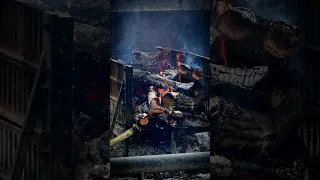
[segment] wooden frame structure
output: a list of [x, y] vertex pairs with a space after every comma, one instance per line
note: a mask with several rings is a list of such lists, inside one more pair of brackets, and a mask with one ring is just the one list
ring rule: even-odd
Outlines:
[[[124, 132], [132, 126], [132, 106], [133, 108], [132, 99], [133, 95], [132, 94], [132, 87], [133, 67], [125, 64], [119, 60], [110, 59], [110, 120], [111, 118], [110, 125], [110, 129], [112, 132], [112, 137], [117, 136]], [[125, 156], [128, 156], [128, 144], [126, 139], [125, 144]]]
[[5, 176], [12, 175], [11, 180], [31, 180], [72, 179], [73, 175], [72, 164], [72, 149], [71, 145], [72, 129], [72, 53], [73, 31], [73, 19], [58, 12], [54, 12], [17, 1], [7, 1], [1, 2], [0, 13], [0, 143], [0, 175]]

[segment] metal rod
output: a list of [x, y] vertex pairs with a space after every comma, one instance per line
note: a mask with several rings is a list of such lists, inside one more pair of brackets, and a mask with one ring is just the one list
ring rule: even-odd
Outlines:
[[111, 175], [129, 175], [143, 173], [141, 172], [148, 173], [171, 172], [180, 171], [184, 171], [205, 170], [209, 170], [210, 166], [210, 152], [199, 152], [195, 153], [191, 153], [169, 154], [162, 155], [140, 156], [131, 157], [115, 158], [111, 158]]

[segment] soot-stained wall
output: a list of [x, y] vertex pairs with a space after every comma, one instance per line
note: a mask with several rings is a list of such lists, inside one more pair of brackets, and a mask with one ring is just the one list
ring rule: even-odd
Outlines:
[[155, 52], [155, 46], [169, 47], [173, 49], [181, 49], [201, 55], [209, 57], [210, 49], [210, 26], [209, 22], [210, 15], [210, 11], [172, 10], [168, 11], [150, 11], [112, 12], [110, 15], [111, 42], [112, 56], [121, 59], [126, 62], [130, 61], [132, 48], [148, 52]]

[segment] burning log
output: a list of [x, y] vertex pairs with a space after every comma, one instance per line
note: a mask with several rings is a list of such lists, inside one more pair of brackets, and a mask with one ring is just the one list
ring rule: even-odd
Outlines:
[[157, 48], [157, 68], [158, 66], [157, 72], [159, 73], [171, 67], [167, 67], [170, 66], [169, 61], [169, 60], [168, 56], [171, 51], [171, 50], [172, 49], [168, 48], [163, 49]]
[[150, 110], [149, 114], [151, 118], [156, 118], [157, 115], [162, 114], [165, 112], [165, 108], [164, 108], [159, 105], [159, 101], [156, 97], [156, 99], [152, 99], [150, 105]]
[[134, 56], [133, 62], [132, 62], [133, 67], [146, 71], [153, 72], [157, 72], [157, 66], [154, 65], [157, 64], [157, 53], [153, 52], [144, 52], [134, 49], [132, 52], [132, 53]]
[[179, 89], [187, 90], [191, 88], [192, 87], [194, 83], [193, 82], [187, 83], [182, 83], [171, 80], [164, 76], [162, 76], [158, 74], [152, 74], [149, 72], [136, 69], [134, 69], [133, 72], [134, 75], [133, 76], [134, 82], [142, 84], [146, 84], [150, 86], [165, 87], [167, 87], [167, 85], [172, 88], [176, 90]]
[[285, 58], [289, 56], [301, 43], [298, 36], [297, 27], [295, 27], [291, 25], [286, 24], [285, 22], [280, 21], [278, 22], [271, 23], [264, 37], [264, 49], [272, 55], [278, 58]]

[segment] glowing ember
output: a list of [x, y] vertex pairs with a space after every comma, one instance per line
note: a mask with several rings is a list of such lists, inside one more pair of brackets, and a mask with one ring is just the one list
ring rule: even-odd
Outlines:
[[174, 92], [173, 91], [169, 86], [167, 82], [165, 82], [165, 86], [168, 88], [162, 89], [163, 88], [158, 88], [158, 93], [160, 96], [161, 97], [170, 92]]
[[170, 88], [165, 89], [165, 90], [161, 88], [158, 88], [158, 93], [162, 96], [169, 92], [170, 92]]

